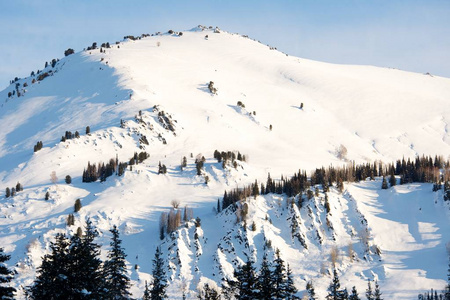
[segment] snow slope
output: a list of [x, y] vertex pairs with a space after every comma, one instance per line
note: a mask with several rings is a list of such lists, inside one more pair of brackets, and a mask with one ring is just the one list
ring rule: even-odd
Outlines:
[[[333, 193], [330, 201], [335, 208], [332, 221], [334, 232], [328, 232], [321, 196], [300, 210], [289, 211], [285, 197], [267, 196], [252, 201], [250, 219], [258, 225], [258, 231], [245, 233], [234, 222], [234, 216], [217, 216], [211, 211], [225, 190], [267, 178], [268, 173], [276, 177], [331, 164], [344, 164], [348, 159], [360, 162], [386, 161], [418, 155], [450, 155], [450, 136], [448, 132], [450, 79], [375, 67], [335, 65], [307, 60], [286, 55], [241, 35], [196, 28], [179, 35], [165, 34], [124, 41], [107, 49], [83, 51], [61, 59], [51, 70], [53, 75], [33, 84], [33, 77], [18, 80], [22, 96], [7, 97], [14, 84], [0, 93], [0, 188], [13, 187], [19, 181], [26, 189], [12, 198], [0, 198], [0, 243], [12, 256], [10, 263], [18, 269], [17, 286], [30, 284], [41, 257], [56, 232], [66, 231], [73, 232], [82, 225], [86, 216], [91, 216], [102, 233], [99, 241], [107, 246], [110, 226], [119, 225], [128, 255], [135, 297], [142, 295], [144, 281], [150, 278], [153, 251], [159, 243], [158, 219], [161, 212], [169, 210], [171, 199], [194, 208], [194, 214], [202, 219], [199, 243], [192, 238], [196, 230], [193, 224], [178, 231], [175, 245], [180, 251], [182, 266], [173, 266], [171, 298], [180, 297], [179, 288], [187, 283], [192, 299], [199, 282], [219, 279], [232, 273], [231, 264], [245, 260], [244, 253], [261, 260], [263, 237], [270, 238], [293, 268], [298, 289], [303, 290], [307, 279], [314, 279], [322, 297], [329, 282], [329, 251], [335, 245], [343, 252], [352, 243], [358, 258], [355, 263], [343, 260], [339, 270], [345, 287], [356, 285], [361, 293], [368, 279], [378, 278], [385, 295], [398, 299], [409, 299], [423, 289], [442, 286], [446, 268], [445, 244], [450, 240], [448, 207], [429, 185], [407, 185], [381, 192], [379, 181], [348, 185], [345, 194]], [[151, 157], [120, 177], [111, 176], [105, 182], [81, 183], [81, 176], [88, 163], [107, 162], [113, 157], [126, 162], [139, 151], [147, 151]], [[215, 149], [222, 151], [235, 150], [245, 154], [248, 159], [236, 168], [224, 168], [211, 157]], [[308, 249], [292, 241], [285, 214], [299, 218]], [[364, 245], [359, 242], [357, 232], [368, 229], [371, 234], [371, 242], [382, 249], [381, 258], [373, 254], [364, 259]], [[229, 235], [234, 246], [245, 234], [250, 247], [236, 246], [233, 253], [218, 252], [216, 245], [225, 245]], [[75, 226], [66, 227], [65, 220], [77, 198], [82, 200], [83, 208], [76, 216]], [[194, 160], [199, 153], [207, 158], [203, 175], [197, 177]], [[65, 131], [79, 131], [81, 138], [59, 142]], [[167, 166], [168, 174], [157, 175], [159, 161]], [[342, 145], [348, 150], [344, 160], [338, 155], [337, 149]], [[43, 141], [44, 148], [33, 154], [33, 147], [37, 141]], [[59, 178], [57, 184], [51, 184], [50, 175], [54, 170]], [[208, 87], [210, 80], [218, 90], [216, 94], [210, 94]], [[180, 170], [182, 156], [187, 156], [188, 166]], [[72, 184], [66, 185], [63, 180], [66, 175], [72, 176]], [[85, 135], [85, 126], [91, 126], [91, 135]], [[268, 224], [265, 218], [267, 214], [274, 223]], [[51, 200], [43, 200], [47, 190]], [[149, 141], [148, 145], [142, 142], [143, 135]], [[205, 175], [211, 180], [206, 186]], [[240, 100], [246, 107], [237, 106]]]

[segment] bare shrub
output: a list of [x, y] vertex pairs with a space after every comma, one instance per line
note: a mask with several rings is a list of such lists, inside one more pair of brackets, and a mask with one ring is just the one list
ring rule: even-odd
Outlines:
[[336, 150], [336, 154], [337, 158], [341, 159], [342, 160], [347, 160], [347, 155], [348, 151], [346, 147], [345, 146], [341, 144]]
[[338, 246], [333, 246], [330, 251], [330, 259], [332, 263], [333, 267], [335, 267], [339, 257], [339, 251], [337, 247]]
[[180, 205], [180, 201], [176, 200], [173, 200], [172, 199], [171, 204], [174, 209], [178, 209], [179, 205]]

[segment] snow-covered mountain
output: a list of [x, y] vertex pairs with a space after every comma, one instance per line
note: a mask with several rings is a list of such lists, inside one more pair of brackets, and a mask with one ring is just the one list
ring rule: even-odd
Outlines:
[[[150, 280], [151, 262], [156, 246], [161, 245], [169, 264], [170, 285], [168, 292], [170, 299], [180, 299], [184, 288], [189, 298], [196, 298], [196, 288], [205, 282], [220, 284], [222, 278], [232, 275], [234, 268], [250, 257], [259, 263], [269, 240], [272, 253], [277, 248], [293, 270], [296, 285], [302, 295], [307, 281], [312, 280], [320, 297], [324, 299], [331, 277], [330, 252], [337, 249], [341, 284], [349, 288], [355, 285], [362, 294], [369, 280], [377, 279], [386, 298], [410, 299], [430, 287], [443, 288], [447, 267], [446, 243], [450, 241], [449, 203], [443, 201], [442, 192], [433, 193], [431, 184], [408, 184], [381, 191], [381, 178], [346, 184], [342, 193], [333, 188], [327, 193], [331, 211], [327, 214], [324, 191], [320, 189], [314, 197], [305, 200], [301, 208], [291, 204], [292, 198], [285, 195], [267, 194], [248, 199], [247, 227], [237, 222], [235, 213], [225, 210], [218, 214], [213, 210], [225, 191], [266, 180], [269, 173], [275, 179], [323, 166], [382, 161], [388, 163], [400, 158], [421, 155], [450, 155], [450, 79], [370, 66], [333, 65], [290, 56], [244, 36], [215, 29], [198, 27], [186, 32], [157, 34], [124, 40], [106, 47], [82, 51], [65, 57], [33, 76], [18, 80], [0, 93], [0, 189], [15, 187], [19, 181], [25, 188], [12, 197], [0, 196], [0, 244], [12, 257], [8, 264], [16, 267], [16, 287], [30, 285], [42, 257], [57, 232], [74, 233], [89, 216], [101, 232], [99, 241], [107, 250], [112, 225], [118, 225], [126, 248], [134, 297], [141, 297], [145, 280]], [[82, 174], [89, 164], [108, 163], [111, 159], [126, 163], [138, 152], [147, 152], [150, 157], [126, 170], [122, 176], [113, 175], [104, 181], [82, 182]], [[193, 215], [202, 219], [200, 228], [190, 221], [161, 241], [158, 224], [161, 213], [169, 211], [174, 201], [193, 209]], [[224, 167], [212, 156], [215, 150], [240, 152], [247, 158]], [[196, 163], [203, 155], [205, 160], [201, 175], [197, 175]], [[82, 210], [73, 213], [75, 199], [81, 199]], [[74, 226], [65, 225], [68, 214], [75, 214]], [[159, 162], [167, 167], [167, 174], [158, 174]], [[299, 222], [294, 235], [291, 226], [293, 218]], [[33, 148], [40, 140], [44, 147], [34, 153]], [[64, 182], [67, 174], [73, 179], [70, 185]], [[186, 166], [180, 167], [185, 156]], [[362, 239], [361, 231], [369, 234]]]

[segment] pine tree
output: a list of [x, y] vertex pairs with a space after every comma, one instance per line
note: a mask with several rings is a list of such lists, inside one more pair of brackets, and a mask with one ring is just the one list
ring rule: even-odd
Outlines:
[[27, 289], [27, 293], [30, 298], [38, 300], [43, 299], [74, 299], [73, 282], [71, 282], [70, 277], [71, 270], [69, 268], [69, 239], [63, 234], [56, 234], [55, 241], [50, 243], [51, 253], [44, 256], [42, 263], [37, 272], [38, 274], [32, 286]]
[[368, 280], [368, 288], [366, 290], [366, 296], [367, 300], [375, 300], [372, 289], [370, 280]]
[[11, 196], [11, 192], [9, 187], [7, 187], [5, 191], [5, 197], [7, 198]]
[[277, 249], [275, 255], [276, 253], [276, 258], [275, 258], [273, 266], [274, 266], [273, 276], [273, 284], [274, 292], [273, 299], [284, 299], [286, 296], [286, 284], [287, 280], [286, 273], [286, 269], [284, 265], [284, 261], [281, 258], [279, 249]]
[[208, 283], [207, 283], [203, 286], [203, 290], [199, 292], [198, 299], [201, 300], [219, 300], [220, 298], [219, 294], [218, 293], [215, 289], [210, 287]]
[[273, 296], [274, 292], [272, 285], [273, 284], [272, 279], [271, 265], [267, 258], [267, 253], [265, 252], [263, 256], [263, 257], [260, 269], [258, 276], [258, 285], [259, 295], [258, 299], [267, 300], [272, 299], [272, 294]]
[[148, 284], [146, 280], [145, 283], [145, 288], [142, 300], [151, 300], [150, 290]]
[[85, 234], [80, 238], [78, 235], [72, 236], [69, 255], [71, 266], [71, 282], [74, 286], [74, 290], [79, 297], [83, 297], [83, 295], [88, 294], [94, 299], [102, 298], [102, 288], [104, 284], [101, 267], [101, 261], [99, 257], [100, 251], [100, 246], [93, 241], [99, 235], [95, 228], [94, 228], [90, 219], [86, 220]]
[[9, 255], [4, 254], [4, 252], [3, 248], [0, 248], [0, 299], [8, 300], [13, 299], [14, 299], [14, 294], [16, 291], [16, 289], [12, 287], [7, 286], [8, 283], [13, 279], [13, 275], [14, 273], [8, 269], [4, 263], [10, 259], [10, 255]]
[[396, 179], [394, 173], [394, 171], [392, 171], [390, 175], [389, 180], [390, 187], [392, 187], [396, 185]]
[[128, 299], [130, 295], [128, 290], [130, 286], [130, 279], [127, 274], [126, 262], [125, 259], [126, 255], [124, 249], [121, 245], [122, 242], [119, 237], [119, 232], [115, 224], [110, 231], [112, 234], [112, 239], [110, 244], [111, 248], [107, 255], [107, 259], [104, 264], [104, 275], [106, 295], [107, 299], [113, 299], [117, 300], [122, 299]]
[[167, 296], [165, 291], [167, 286], [167, 281], [164, 266], [164, 262], [161, 251], [158, 246], [155, 253], [155, 257], [153, 261], [153, 269], [152, 273], [153, 277], [152, 288], [150, 292], [152, 300], [160, 300], [166, 298]]
[[308, 295], [307, 300], [317, 300], [315, 291], [312, 281], [308, 281], [310, 282], [307, 282], [306, 288]]
[[244, 265], [240, 267], [234, 272], [234, 276], [236, 277], [238, 285], [238, 290], [237, 299], [244, 300], [251, 300], [256, 298], [258, 294], [257, 291], [257, 278], [255, 273], [255, 269], [251, 260], [247, 260], [247, 261]]
[[450, 255], [449, 257], [448, 273], [447, 276], [447, 284], [444, 290], [444, 300], [450, 300]]
[[381, 188], [384, 189], [388, 189], [388, 185], [385, 177], [383, 175], [382, 184]]
[[337, 300], [341, 299], [339, 295], [340, 289], [340, 284], [338, 276], [336, 269], [334, 269], [333, 272], [333, 278], [332, 282], [329, 286], [328, 288], [329, 294], [328, 292], [327, 299], [329, 299]]
[[375, 281], [375, 285], [374, 298], [376, 300], [384, 300], [381, 297], [382, 292], [381, 294], [381, 292], [377, 281]]
[[290, 270], [289, 264], [287, 264], [287, 268], [286, 275], [287, 278], [286, 283], [286, 295], [285, 299], [290, 300], [294, 300], [299, 299], [295, 294], [297, 293], [297, 289], [295, 286], [293, 281], [291, 269]]
[[358, 293], [355, 286], [353, 286], [351, 295], [349, 296], [349, 300], [360, 300]]

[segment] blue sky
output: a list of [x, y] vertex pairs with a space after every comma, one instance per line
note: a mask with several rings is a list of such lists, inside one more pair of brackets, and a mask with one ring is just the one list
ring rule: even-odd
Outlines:
[[114, 0], [0, 0], [0, 88], [6, 87], [11, 78], [28, 76], [32, 70], [42, 69], [46, 61], [63, 56], [64, 50], [70, 47], [78, 51], [95, 42], [116, 41], [129, 34], [134, 35], [170, 30], [187, 30], [199, 24], [218, 26], [224, 30], [246, 34], [289, 54], [305, 58], [335, 63], [374, 65], [450, 77], [450, 0], [410, 1], [363, 0], [359, 1], [336, 0], [248, 1], [204, 1], [171, 0], [161, 1], [139, 0], [118, 1]]

